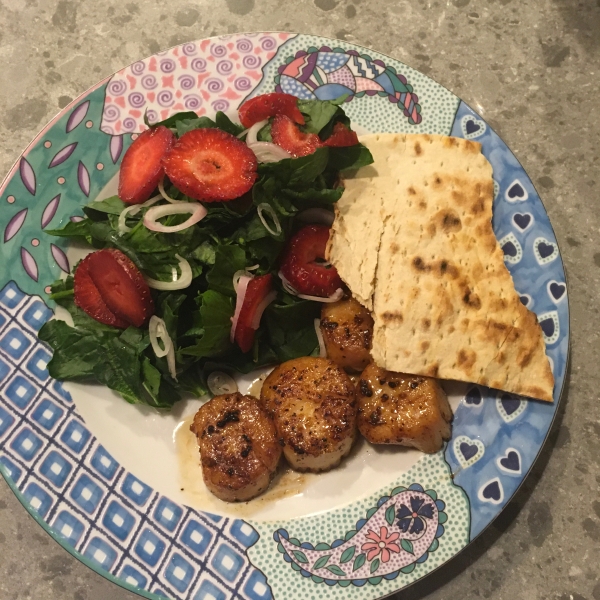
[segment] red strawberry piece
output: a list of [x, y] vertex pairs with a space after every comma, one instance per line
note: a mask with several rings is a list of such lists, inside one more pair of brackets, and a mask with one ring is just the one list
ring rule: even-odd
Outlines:
[[338, 288], [342, 287], [342, 281], [334, 267], [326, 266], [315, 261], [319, 259], [324, 260], [326, 246], [329, 238], [330, 228], [320, 225], [309, 225], [299, 230], [290, 240], [283, 257], [281, 265], [281, 273], [300, 294], [324, 297], [331, 296]]
[[265, 310], [262, 305], [266, 298], [272, 290], [272, 274], [267, 274], [262, 276], [254, 277], [248, 284], [242, 307], [239, 314], [234, 337], [237, 344], [243, 352], [247, 352], [252, 348], [257, 327], [253, 327], [259, 309]]
[[277, 115], [274, 119], [271, 128], [271, 134], [273, 142], [294, 156], [297, 157], [305, 156], [313, 153], [317, 148], [322, 146], [321, 140], [317, 134], [302, 132], [294, 122], [288, 117], [284, 115]]
[[171, 182], [182, 192], [192, 198], [209, 202], [231, 200], [239, 197], [250, 190], [257, 176], [257, 160], [255, 154], [245, 144], [232, 135], [216, 128], [204, 128], [190, 131], [182, 136], [172, 147], [163, 160], [165, 171]]
[[164, 172], [161, 160], [166, 153], [171, 147], [175, 140], [174, 134], [167, 128], [163, 126], [146, 130], [137, 138], [125, 153], [120, 169], [118, 195], [123, 202], [130, 204], [138, 204], [148, 200], [151, 194], [158, 184]]
[[288, 116], [295, 122], [302, 125], [306, 122], [297, 105], [298, 98], [289, 94], [281, 93], [262, 94], [245, 102], [239, 107], [239, 116], [242, 124], [246, 129], [258, 122], [280, 114]]
[[334, 126], [332, 134], [322, 143], [326, 146], [333, 147], [343, 147], [352, 146], [358, 144], [359, 142], [356, 132], [353, 131], [341, 122], [337, 122]]
[[141, 273], [127, 256], [115, 249], [104, 249], [89, 254], [77, 267], [74, 277], [74, 287], [75, 303], [90, 316], [102, 323], [122, 328], [132, 325], [136, 327], [142, 326], [153, 313], [154, 306], [150, 290]]

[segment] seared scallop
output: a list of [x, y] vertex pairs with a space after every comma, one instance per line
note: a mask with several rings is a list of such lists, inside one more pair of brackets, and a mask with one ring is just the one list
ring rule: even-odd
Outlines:
[[450, 438], [452, 413], [445, 393], [436, 379], [388, 371], [378, 367], [373, 362], [363, 371], [357, 387], [358, 409], [358, 427], [363, 436], [372, 444], [395, 444], [414, 447], [425, 453], [434, 453], [441, 449], [443, 441]]
[[261, 400], [266, 409], [274, 418], [280, 443], [283, 445], [283, 452], [290, 465], [296, 470], [318, 472], [328, 470], [338, 465], [342, 458], [349, 453], [356, 435], [356, 408], [355, 389], [347, 374], [330, 359], [306, 357], [287, 361], [275, 369], [264, 382], [261, 393]]
[[256, 398], [234, 393], [214, 397], [199, 409], [190, 428], [197, 438], [200, 452], [202, 472], [206, 486], [213, 494], [222, 500], [230, 502], [251, 500], [267, 489], [274, 474], [281, 456], [281, 448], [277, 438], [275, 424]]
[[341, 367], [351, 372], [361, 372], [371, 361], [370, 351], [371, 347], [373, 327], [373, 320], [369, 311], [353, 298], [349, 297], [334, 303], [324, 305], [322, 309], [320, 327], [326, 347], [328, 357]]

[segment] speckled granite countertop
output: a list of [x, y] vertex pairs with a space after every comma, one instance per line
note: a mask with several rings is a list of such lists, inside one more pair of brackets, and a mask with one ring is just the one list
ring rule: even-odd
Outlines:
[[[456, 598], [600, 600], [600, 376], [598, 372], [600, 319], [597, 298], [600, 293], [599, 205], [600, 177], [600, 0], [397, 0], [299, 0], [285, 3], [269, 0], [172, 1], [161, 5], [143, 0], [92, 2], [88, 0], [0, 0], [0, 66], [2, 73], [0, 96], [0, 172], [3, 176], [36, 133], [56, 112], [94, 83], [132, 61], [183, 42], [219, 34], [257, 30], [299, 31], [344, 39], [389, 54], [426, 73], [476, 108], [497, 130], [524, 165], [540, 193], [554, 225], [569, 278], [572, 321], [572, 361], [565, 396], [547, 445], [525, 484], [495, 523], [454, 560], [400, 595], [403, 600]], [[0, 480], [0, 599], [90, 600], [121, 599], [138, 597], [113, 585], [72, 558], [29, 517], [4, 482]]]

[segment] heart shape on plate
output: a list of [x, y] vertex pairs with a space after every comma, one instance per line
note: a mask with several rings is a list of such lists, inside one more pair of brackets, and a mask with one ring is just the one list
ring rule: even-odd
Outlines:
[[510, 423], [523, 413], [527, 406], [527, 402], [518, 396], [505, 392], [500, 392], [496, 401], [497, 410], [506, 423]]
[[524, 186], [519, 179], [515, 179], [508, 187], [505, 193], [505, 198], [508, 202], [513, 203], [521, 201], [526, 201], [529, 196], [527, 191]]
[[482, 402], [482, 395], [480, 390], [478, 386], [474, 386], [469, 390], [465, 396], [464, 401], [465, 405], [479, 406]]
[[547, 345], [554, 344], [558, 339], [560, 335], [560, 324], [557, 311], [549, 311], [538, 316], [538, 321], [542, 329], [545, 341]]
[[483, 502], [488, 502], [494, 504], [501, 504], [504, 498], [504, 493], [502, 485], [499, 478], [495, 478], [485, 483], [478, 491], [478, 498]]
[[555, 303], [561, 302], [566, 296], [566, 284], [563, 282], [558, 282], [553, 280], [547, 283], [547, 287], [548, 293], [552, 301]]
[[525, 306], [529, 308], [531, 308], [533, 305], [532, 297], [528, 294], [519, 294], [519, 296], [521, 303]]
[[465, 115], [461, 121], [461, 128], [463, 135], [464, 139], [474, 139], [484, 134], [487, 128], [487, 126], [485, 122], [471, 115]]
[[516, 264], [521, 261], [523, 254], [521, 245], [514, 234], [510, 232], [498, 241], [498, 242], [504, 253], [504, 261], [512, 264]]
[[542, 237], [539, 237], [534, 240], [533, 246], [536, 259], [540, 265], [544, 265], [550, 263], [558, 257], [558, 246], [554, 243]]
[[485, 452], [485, 446], [479, 439], [472, 439], [465, 435], [461, 435], [456, 438], [453, 443], [453, 447], [455, 456], [460, 465], [465, 469], [475, 464], [478, 460], [482, 458]]
[[497, 465], [501, 470], [514, 475], [520, 475], [522, 471], [521, 470], [521, 457], [519, 451], [514, 448], [507, 448], [506, 452], [504, 457], [499, 457], [497, 460]]
[[534, 221], [533, 216], [529, 213], [515, 213], [513, 216], [513, 221], [518, 228], [522, 231], [529, 229], [532, 225]]

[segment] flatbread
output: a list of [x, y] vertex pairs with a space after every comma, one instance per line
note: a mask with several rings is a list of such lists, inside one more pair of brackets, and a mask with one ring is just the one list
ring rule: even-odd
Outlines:
[[372, 134], [360, 139], [374, 155], [374, 163], [344, 181], [345, 191], [336, 208], [336, 215], [326, 254], [357, 299], [373, 313], [374, 325], [372, 356], [377, 365], [388, 370], [475, 383], [525, 396], [552, 401], [554, 381], [538, 319], [520, 301], [491, 225], [493, 194], [492, 168], [476, 142], [443, 136], [415, 134]]

